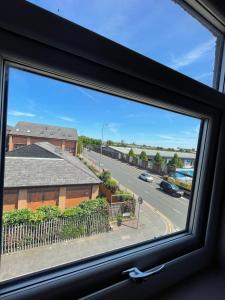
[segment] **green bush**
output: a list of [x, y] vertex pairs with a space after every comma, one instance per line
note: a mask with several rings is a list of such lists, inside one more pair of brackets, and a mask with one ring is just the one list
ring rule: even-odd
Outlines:
[[114, 179], [111, 178], [109, 179], [105, 182], [105, 186], [111, 190], [112, 192], [116, 192], [116, 191], [118, 188], [118, 182]]
[[4, 224], [13, 225], [11, 224], [34, 223], [38, 223], [42, 221], [49, 220], [62, 217], [67, 218], [72, 217], [77, 218], [94, 213], [98, 212], [107, 213], [107, 202], [105, 198], [100, 198], [101, 197], [92, 200], [83, 201], [79, 206], [71, 208], [66, 208], [63, 212], [56, 206], [44, 206], [39, 208], [35, 211], [28, 209], [22, 209], [14, 210], [10, 212], [3, 212], [3, 220]]
[[133, 200], [133, 195], [131, 193], [119, 190], [118, 192], [117, 190], [115, 194], [118, 195], [119, 202], [130, 201], [128, 200]]
[[87, 215], [92, 213], [106, 210], [107, 206], [107, 202], [105, 198], [96, 198], [95, 200], [91, 200], [83, 201], [79, 206], [84, 212], [84, 214], [88, 214]]
[[111, 173], [108, 171], [103, 171], [100, 175], [99, 177], [104, 183], [110, 179], [111, 179]]
[[20, 209], [18, 210], [14, 210], [9, 212], [5, 212], [3, 215], [3, 220], [4, 224], [20, 224], [28, 222], [30, 222], [32, 218], [32, 210], [28, 209]]
[[61, 216], [61, 209], [60, 211], [59, 207], [55, 206], [44, 206], [39, 208], [35, 211], [43, 214], [43, 216], [44, 220], [48, 220], [56, 218]]
[[63, 211], [62, 216], [63, 217], [80, 217], [84, 215], [84, 212], [82, 208], [78, 206], [78, 207], [67, 208]]
[[30, 222], [35, 223], [39, 223], [45, 220], [45, 214], [41, 211], [37, 211], [37, 210], [33, 212], [32, 212], [30, 220]]

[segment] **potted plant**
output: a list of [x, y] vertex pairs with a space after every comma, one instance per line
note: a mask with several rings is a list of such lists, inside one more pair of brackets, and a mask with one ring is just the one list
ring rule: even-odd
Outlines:
[[121, 226], [123, 217], [122, 214], [118, 214], [117, 217], [117, 226]]

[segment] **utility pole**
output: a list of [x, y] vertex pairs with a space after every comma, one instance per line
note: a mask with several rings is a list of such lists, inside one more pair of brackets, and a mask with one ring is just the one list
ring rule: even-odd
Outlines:
[[104, 123], [103, 123], [101, 133], [101, 145], [100, 150], [99, 165], [100, 170], [101, 168], [102, 154], [103, 139], [104, 128], [108, 125]]

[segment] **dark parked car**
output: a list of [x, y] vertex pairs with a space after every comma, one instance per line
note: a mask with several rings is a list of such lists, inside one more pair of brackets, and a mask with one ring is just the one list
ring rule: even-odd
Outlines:
[[171, 195], [175, 197], [180, 197], [184, 195], [184, 191], [183, 191], [178, 187], [175, 185], [171, 183], [166, 181], [162, 181], [160, 184], [160, 186], [161, 190], [162, 190]]

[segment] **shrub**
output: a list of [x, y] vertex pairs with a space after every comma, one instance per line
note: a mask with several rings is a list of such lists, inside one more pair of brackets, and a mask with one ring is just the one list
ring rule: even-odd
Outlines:
[[108, 180], [111, 179], [111, 173], [108, 171], [103, 171], [100, 175], [99, 177], [104, 183]]
[[81, 203], [80, 203], [79, 207], [83, 210], [85, 214], [90, 214], [92, 213], [106, 210], [107, 206], [107, 202], [105, 198], [97, 198], [94, 200], [90, 200], [84, 201]]
[[59, 208], [60, 207], [54, 206], [44, 206], [39, 208], [35, 211], [43, 214], [43, 218], [44, 220], [48, 220], [56, 218], [61, 216], [61, 212]]
[[40, 222], [45, 220], [45, 214], [41, 211], [36, 211], [32, 212], [30, 220], [30, 222], [35, 223], [40, 223]]
[[128, 200], [133, 200], [133, 195], [131, 193], [119, 190], [119, 191], [116, 192], [116, 195], [118, 195], [117, 199], [119, 199], [119, 202], [130, 201]]
[[4, 224], [9, 224], [7, 225], [14, 224], [20, 224], [30, 222], [32, 218], [32, 210], [28, 209], [20, 209], [18, 210], [14, 210], [10, 212], [5, 212], [3, 215], [3, 220]]
[[105, 182], [105, 186], [111, 190], [112, 192], [116, 192], [116, 191], [118, 188], [118, 182], [114, 179], [111, 178], [109, 179]]
[[117, 225], [120, 226], [121, 226], [123, 218], [122, 214], [118, 214], [116, 218], [117, 220]]
[[79, 206], [71, 208], [66, 208], [63, 212], [56, 206], [44, 206], [39, 208], [35, 211], [28, 209], [22, 209], [14, 210], [10, 212], [3, 212], [3, 220], [4, 224], [13, 225], [13, 224], [32, 223], [38, 223], [42, 221], [50, 220], [61, 217], [69, 218], [71, 217], [78, 218], [86, 215], [86, 216], [96, 212], [100, 212], [104, 214], [107, 213], [107, 202], [105, 198], [100, 198], [100, 197], [93, 200], [83, 201]]
[[78, 207], [67, 208], [63, 211], [62, 216], [67, 218], [72, 217], [80, 217], [84, 215], [84, 212], [82, 208], [78, 206]]

